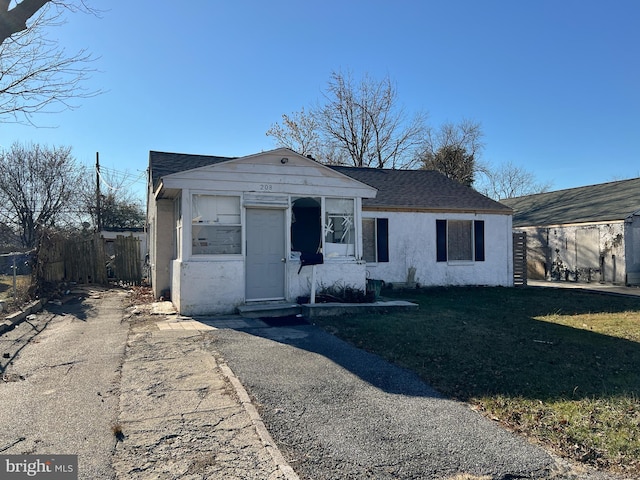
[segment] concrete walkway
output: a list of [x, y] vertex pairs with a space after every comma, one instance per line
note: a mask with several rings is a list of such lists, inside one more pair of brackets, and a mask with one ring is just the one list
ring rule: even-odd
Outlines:
[[[106, 291], [98, 289], [89, 289], [64, 306], [46, 306], [51, 308], [34, 314], [0, 337], [0, 347], [3, 354], [2, 377], [0, 384], [0, 450], [2, 454], [25, 455], [52, 455], [59, 454], [78, 455], [79, 479], [111, 479], [115, 476], [112, 466], [112, 454], [116, 441], [111, 429], [118, 414], [120, 371], [129, 326], [122, 323], [123, 310], [121, 305], [127, 293], [118, 290]], [[0, 469], [0, 479], [6, 473]]]
[[[155, 308], [137, 307], [137, 315], [124, 309], [128, 295], [124, 290], [93, 288], [80, 293], [63, 305], [49, 305], [0, 335], [0, 453], [7, 455], [77, 455], [79, 480], [155, 480], [174, 479], [199, 480], [218, 478], [234, 480], [298, 480], [297, 475], [284, 459], [270, 436], [247, 393], [227, 365], [217, 361], [205, 334], [218, 328], [190, 319], [176, 317], [170, 303], [156, 304]], [[236, 327], [253, 325], [231, 321], [221, 325]], [[4, 478], [3, 463], [0, 467], [0, 478]]]
[[[174, 315], [169, 302], [152, 305], [151, 309], [130, 318], [131, 324], [122, 371], [119, 424], [122, 434], [114, 455], [114, 468], [119, 479], [205, 479], [218, 478], [244, 480], [297, 480], [298, 477], [282, 456], [265, 427], [247, 393], [228, 366], [216, 360], [215, 355], [206, 347], [211, 341], [202, 335], [217, 328], [194, 320]], [[226, 326], [245, 326], [230, 323]]]
[[608, 284], [603, 284], [595, 282], [591, 283], [584, 283], [565, 281], [556, 281], [528, 280], [528, 287], [549, 288], [556, 288], [580, 290], [612, 295], [619, 295], [640, 297], [640, 287]]

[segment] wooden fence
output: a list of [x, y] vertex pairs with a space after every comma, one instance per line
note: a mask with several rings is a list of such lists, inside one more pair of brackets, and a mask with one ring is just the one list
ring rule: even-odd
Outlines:
[[527, 236], [526, 232], [513, 232], [513, 259], [514, 281], [514, 286], [527, 286]]
[[[139, 241], [131, 236], [118, 236], [115, 241], [107, 241], [98, 234], [93, 234], [78, 238], [71, 239], [56, 235], [42, 236], [40, 243], [36, 263], [36, 277], [40, 280], [46, 282], [74, 282], [80, 284], [100, 284], [105, 285], [112, 281], [118, 281], [128, 284], [139, 285], [142, 279], [141, 270]], [[108, 242], [113, 243], [113, 248], [109, 248]]]
[[128, 284], [140, 285], [142, 276], [140, 256], [140, 241], [136, 238], [132, 236], [126, 236], [118, 235], [115, 241], [115, 253], [114, 257], [115, 273], [115, 277], [121, 282]]

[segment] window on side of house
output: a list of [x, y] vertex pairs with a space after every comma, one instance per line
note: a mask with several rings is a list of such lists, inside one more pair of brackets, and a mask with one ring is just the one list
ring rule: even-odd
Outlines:
[[241, 239], [242, 235], [241, 230], [240, 197], [232, 196], [202, 195], [192, 195], [192, 255], [242, 254]]
[[355, 257], [355, 252], [356, 232], [354, 220], [354, 200], [345, 198], [325, 198], [325, 211], [324, 234], [325, 239], [324, 252], [325, 258], [344, 257]]
[[437, 262], [460, 262], [485, 261], [484, 240], [484, 221], [476, 220], [436, 220], [437, 246]]
[[385, 262], [389, 262], [388, 239], [388, 219], [384, 218], [365, 218], [363, 221], [363, 259], [368, 263]]

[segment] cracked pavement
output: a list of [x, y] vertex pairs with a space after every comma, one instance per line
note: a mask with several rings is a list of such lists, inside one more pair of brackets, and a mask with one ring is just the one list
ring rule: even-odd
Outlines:
[[224, 373], [211, 353], [204, 348], [203, 335], [196, 329], [160, 329], [158, 325], [167, 325], [165, 315], [149, 315], [148, 309], [137, 315], [127, 315], [125, 308], [126, 290], [85, 288], [70, 302], [60, 306], [52, 305], [0, 336], [0, 374], [0, 454], [78, 454], [79, 479], [184, 479], [293, 480], [297, 477], [278, 454], [263, 426], [239, 396], [246, 394], [229, 369]]
[[127, 358], [122, 370], [119, 424], [124, 435], [115, 452], [114, 466], [120, 477], [145, 479], [170, 478], [193, 479], [219, 478], [232, 479], [280, 480], [285, 478], [258, 437], [254, 423], [240, 403], [235, 390], [222, 373], [213, 356], [203, 348], [202, 334], [195, 330], [158, 330], [153, 321], [133, 326], [127, 345]]

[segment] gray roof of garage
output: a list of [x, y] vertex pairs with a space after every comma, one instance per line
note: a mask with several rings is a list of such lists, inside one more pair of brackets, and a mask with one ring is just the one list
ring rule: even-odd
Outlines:
[[557, 225], [583, 223], [603, 223], [611, 221], [619, 221], [640, 210], [640, 178], [632, 179], [599, 184], [507, 199], [500, 201], [514, 210], [513, 225], [517, 227]]

